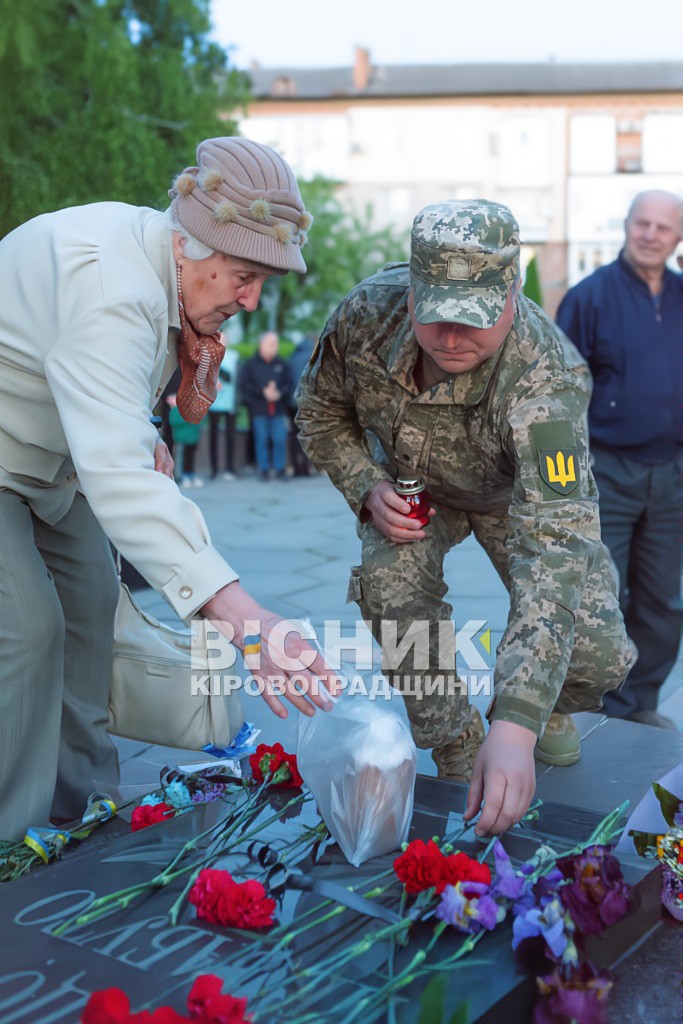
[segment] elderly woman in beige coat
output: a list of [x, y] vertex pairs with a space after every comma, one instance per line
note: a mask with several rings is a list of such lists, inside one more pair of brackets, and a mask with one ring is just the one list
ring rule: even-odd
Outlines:
[[[0, 805], [0, 837], [20, 836], [28, 825], [80, 815], [91, 790], [111, 787], [118, 780], [117, 754], [106, 732], [113, 626], [118, 590], [109, 541], [160, 591], [183, 620], [200, 613], [216, 622], [242, 646], [245, 620], [261, 622], [262, 674], [278, 675], [267, 639], [280, 619], [254, 602], [212, 543], [200, 510], [179, 492], [172, 478], [172, 461], [150, 420], [150, 411], [178, 362], [183, 374], [177, 402], [185, 419], [197, 423], [213, 402], [223, 349], [218, 329], [235, 313], [255, 310], [264, 281], [271, 275], [306, 270], [301, 251], [309, 221], [290, 167], [268, 147], [239, 138], [218, 138], [200, 144], [196, 164], [177, 177], [167, 213], [115, 203], [102, 203], [38, 216], [0, 241]], [[308, 701], [290, 685], [284, 696], [307, 715], [330, 704], [324, 687]], [[285, 717], [286, 709], [269, 685], [264, 697], [274, 712]], [[326, 672], [320, 656], [311, 665], [311, 675]]]

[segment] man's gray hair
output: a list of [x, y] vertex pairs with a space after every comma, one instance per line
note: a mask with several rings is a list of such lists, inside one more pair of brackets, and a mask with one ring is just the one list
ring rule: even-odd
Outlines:
[[197, 261], [205, 259], [213, 255], [215, 250], [212, 249], [192, 236], [179, 222], [174, 214], [172, 207], [170, 207], [166, 210], [165, 215], [170, 224], [172, 230], [178, 232], [184, 240], [183, 253], [190, 260]]

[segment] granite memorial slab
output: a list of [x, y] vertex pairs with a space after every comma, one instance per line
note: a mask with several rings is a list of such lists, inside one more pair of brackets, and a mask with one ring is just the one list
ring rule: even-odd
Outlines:
[[[171, 926], [166, 915], [184, 885], [182, 880], [140, 897], [123, 910], [55, 936], [53, 929], [83, 912], [94, 898], [153, 877], [191, 840], [219, 821], [230, 809], [223, 801], [199, 806], [166, 822], [132, 834], [120, 818], [105, 823], [91, 839], [67, 851], [62, 859], [3, 887], [0, 914], [3, 939], [0, 960], [0, 1021], [4, 1024], [76, 1024], [90, 992], [117, 985], [127, 992], [135, 1009], [164, 1004], [184, 1011], [186, 993], [197, 974], [214, 973], [225, 979], [225, 991], [252, 998], [260, 991], [293, 993], [287, 971], [333, 954], [343, 944], [378, 930], [378, 919], [351, 908], [294, 941], [288, 958], [255, 976], [244, 956], [244, 936], [197, 920], [193, 907], [186, 905], [177, 925]], [[584, 749], [595, 743], [607, 759], [589, 787], [585, 778], [560, 772], [539, 778], [539, 794], [544, 800], [537, 820], [509, 831], [502, 840], [513, 862], [526, 861], [542, 843], [561, 853], [586, 840], [600, 820], [624, 799], [638, 800], [648, 785], [678, 761], [677, 739], [631, 735], [631, 752], [614, 750], [623, 743], [622, 731], [609, 723], [593, 741], [588, 735]], [[447, 975], [447, 1006], [468, 1003], [468, 1021], [489, 1024], [530, 1020], [535, 987], [510, 950], [511, 924], [507, 921], [483, 937], [476, 950]], [[377, 858], [357, 869], [350, 866], [333, 843], [301, 856], [294, 852], [286, 865], [309, 890], [285, 886], [276, 915], [278, 923], [292, 922], [324, 902], [325, 885], [371, 889], [375, 876], [391, 868], [395, 853]], [[590, 946], [590, 956], [598, 966], [613, 967], [661, 928], [657, 865], [627, 853], [619, 855], [626, 880], [633, 886], [632, 908], [626, 917]], [[366, 954], [339, 970], [334, 1005], [326, 994], [306, 995], [305, 1006], [323, 1024], [340, 1024], [340, 1006], [349, 1006], [386, 982], [389, 944], [374, 943]], [[466, 788], [418, 775], [410, 839], [455, 835], [461, 830]], [[303, 829], [320, 822], [311, 799], [297, 813], [285, 812], [258, 839], [285, 855]], [[434, 921], [412, 926], [408, 945], [396, 949], [394, 971], [400, 971], [429, 940]], [[424, 978], [419, 979], [395, 997], [398, 1024], [416, 1022]], [[215, 866], [228, 868], [236, 877], [264, 877], [262, 868], [241, 850], [222, 858]], [[462, 935], [448, 929], [438, 941], [439, 959], [448, 956], [462, 941]], [[474, 857], [484, 847], [471, 831], [456, 845]], [[618, 765], [638, 757], [637, 780]], [[378, 901], [391, 912], [397, 910], [399, 887], [394, 887], [394, 899]], [[619, 784], [603, 786], [603, 778], [616, 776]], [[585, 766], [594, 765], [592, 750]]]

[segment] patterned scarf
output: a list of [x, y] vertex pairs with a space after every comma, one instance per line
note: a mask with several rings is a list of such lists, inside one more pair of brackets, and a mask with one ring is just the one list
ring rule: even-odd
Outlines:
[[219, 370], [225, 351], [220, 332], [210, 335], [199, 335], [192, 326], [186, 316], [183, 302], [181, 282], [181, 268], [177, 266], [177, 274], [180, 326], [180, 336], [177, 343], [177, 354], [182, 377], [180, 386], [177, 393], [177, 408], [185, 422], [196, 424], [203, 419], [217, 395]]

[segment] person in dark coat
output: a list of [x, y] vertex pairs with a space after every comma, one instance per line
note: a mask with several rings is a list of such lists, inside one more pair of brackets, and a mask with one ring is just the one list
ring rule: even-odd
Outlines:
[[241, 395], [249, 409], [255, 444], [257, 464], [262, 479], [269, 479], [271, 467], [279, 479], [285, 478], [286, 456], [286, 417], [288, 403], [293, 389], [290, 366], [278, 355], [279, 339], [275, 332], [265, 332], [260, 339], [258, 352], [243, 365], [239, 380]]
[[683, 515], [681, 476], [683, 385], [683, 280], [665, 265], [683, 235], [683, 206], [679, 196], [658, 189], [637, 194], [625, 220], [625, 244], [616, 261], [595, 271], [569, 291], [558, 308], [557, 322], [587, 360], [595, 381], [588, 416], [593, 472], [598, 485], [602, 536], [614, 559], [620, 578], [620, 600], [628, 633], [638, 648], [639, 658], [621, 689], [605, 695], [604, 706], [607, 714], [673, 730], [674, 723], [657, 711], [660, 690], [676, 661], [681, 632], [681, 523]]

